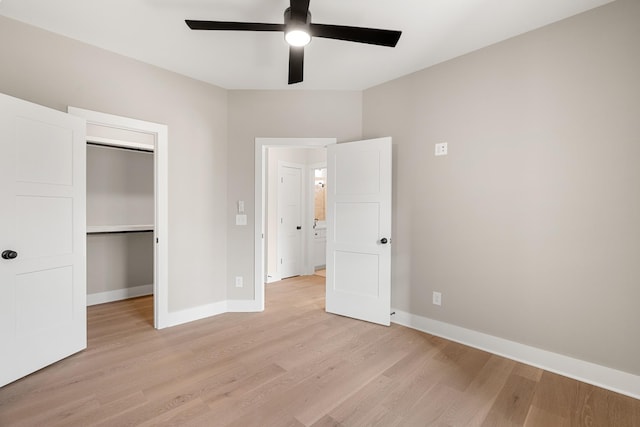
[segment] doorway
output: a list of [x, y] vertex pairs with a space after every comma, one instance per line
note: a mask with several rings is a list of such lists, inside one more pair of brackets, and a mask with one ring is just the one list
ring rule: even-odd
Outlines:
[[[113, 148], [113, 147], [150, 152], [153, 157], [151, 169], [153, 170], [153, 224], [129, 224], [125, 227], [120, 227], [103, 229], [98, 225], [90, 224], [99, 228], [93, 229], [88, 227], [88, 231], [127, 233], [152, 232], [153, 258], [153, 277], [154, 327], [158, 330], [167, 326], [168, 316], [168, 214], [167, 196], [168, 186], [168, 130], [166, 125], [159, 124], [72, 107], [68, 107], [68, 113], [86, 119], [87, 125], [87, 141], [91, 143]], [[131, 135], [138, 135], [134, 139]]]
[[[265, 283], [279, 279], [279, 277], [268, 278], [267, 267], [267, 255], [269, 241], [268, 239], [269, 231], [267, 197], [268, 185], [269, 159], [268, 152], [270, 148], [280, 149], [289, 148], [305, 149], [314, 148], [322, 148], [336, 143], [336, 138], [256, 138], [255, 145], [255, 236], [255, 262], [254, 271], [255, 301], [258, 309], [264, 310], [264, 301]], [[314, 222], [312, 215], [305, 215], [301, 222], [301, 231], [304, 247], [314, 240], [313, 229]], [[309, 249], [304, 258], [303, 274], [313, 274], [314, 270]], [[312, 198], [307, 198], [306, 207], [308, 212], [313, 212], [309, 209], [313, 202]], [[304, 184], [305, 189], [310, 188], [312, 183]], [[306, 178], [308, 173], [303, 173]]]

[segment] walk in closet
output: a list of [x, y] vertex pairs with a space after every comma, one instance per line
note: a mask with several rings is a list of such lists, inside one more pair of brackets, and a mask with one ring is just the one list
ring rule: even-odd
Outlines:
[[114, 301], [153, 293], [154, 273], [154, 219], [155, 215], [154, 190], [154, 141], [152, 135], [99, 126], [88, 125], [87, 133], [87, 304], [91, 305]]

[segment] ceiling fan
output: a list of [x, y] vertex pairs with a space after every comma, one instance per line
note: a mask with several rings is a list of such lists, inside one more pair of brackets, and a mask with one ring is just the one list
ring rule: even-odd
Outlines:
[[319, 37], [384, 46], [395, 47], [401, 35], [401, 31], [368, 28], [336, 25], [331, 25], [312, 23], [309, 8], [309, 0], [290, 0], [290, 7], [284, 11], [284, 24], [216, 21], [184, 20], [191, 30], [220, 30], [243, 31], [281, 31], [285, 33], [285, 39], [289, 45], [289, 69], [288, 84], [303, 82], [304, 47], [310, 42], [312, 37]]

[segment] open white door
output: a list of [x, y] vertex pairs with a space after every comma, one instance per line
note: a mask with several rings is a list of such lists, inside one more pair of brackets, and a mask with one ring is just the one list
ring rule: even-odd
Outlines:
[[0, 344], [0, 387], [86, 348], [86, 271], [85, 262], [86, 245], [85, 168], [86, 160], [85, 123], [83, 119], [21, 100], [0, 94], [0, 253]]
[[331, 145], [327, 147], [328, 188], [327, 205], [327, 262], [326, 311], [384, 325], [390, 325], [391, 198], [392, 143], [391, 137]]

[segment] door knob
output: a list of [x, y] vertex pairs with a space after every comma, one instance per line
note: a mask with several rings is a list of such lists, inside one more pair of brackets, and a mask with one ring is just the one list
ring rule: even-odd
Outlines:
[[382, 238], [380, 241], [381, 244], [386, 244], [388, 243], [388, 239], [386, 238]]
[[1, 257], [8, 260], [15, 259], [18, 255], [18, 253], [14, 251], [10, 250], [6, 250], [2, 252]]

